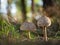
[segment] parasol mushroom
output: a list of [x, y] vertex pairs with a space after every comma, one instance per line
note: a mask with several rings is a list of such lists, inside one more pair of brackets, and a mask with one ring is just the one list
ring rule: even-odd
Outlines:
[[28, 31], [28, 38], [31, 39], [30, 32], [31, 31], [36, 31], [36, 25], [35, 27], [34, 23], [26, 21], [27, 22], [25, 22], [21, 25], [20, 29], [24, 31], [24, 30], [27, 31]]
[[49, 17], [43, 15], [38, 19], [37, 23], [38, 27], [42, 27], [43, 29], [43, 31], [44, 35], [43, 33], [44, 38], [43, 38], [46, 42], [48, 40], [47, 37], [47, 33], [46, 28], [51, 25], [51, 19], [50, 21]]
[[38, 11], [38, 15], [37, 13], [34, 18], [37, 20], [37, 25], [38, 27], [42, 27], [43, 29], [43, 34], [44, 38], [43, 38], [46, 42], [48, 40], [47, 37], [47, 32], [46, 28], [50, 26], [51, 25], [51, 21], [49, 17], [47, 16], [48, 14], [44, 9], [42, 6]]

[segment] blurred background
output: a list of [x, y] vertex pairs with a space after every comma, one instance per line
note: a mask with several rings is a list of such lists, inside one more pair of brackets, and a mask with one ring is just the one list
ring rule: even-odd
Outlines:
[[[37, 41], [39, 37], [42, 37], [43, 32], [42, 34], [42, 29], [37, 26], [37, 20], [33, 18], [35, 18], [35, 16], [40, 15], [41, 15], [41, 12], [43, 15], [44, 12], [48, 13], [44, 16], [48, 16], [51, 20], [51, 26], [47, 28], [48, 38], [51, 39], [58, 39], [56, 40], [60, 39], [60, 0], [0, 0], [0, 41], [1, 43], [0, 44], [3, 45], [9, 45], [7, 44], [5, 43], [9, 42], [7, 43], [11, 43], [11, 41], [15, 43], [16, 44], [20, 42], [18, 41], [22, 41], [23, 39], [23, 41], [27, 39], [27, 32], [25, 31], [21, 31], [20, 28], [21, 24], [23, 24], [23, 22], [28, 21], [29, 21], [35, 24], [37, 28], [37, 31], [35, 32], [31, 32], [31, 36], [35, 41], [37, 37]], [[5, 42], [4, 44], [1, 42]], [[13, 45], [15, 44], [10, 44]]]

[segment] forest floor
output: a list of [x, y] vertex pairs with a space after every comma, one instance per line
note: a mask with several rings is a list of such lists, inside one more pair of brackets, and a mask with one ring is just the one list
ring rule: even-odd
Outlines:
[[50, 39], [46, 42], [41, 39], [38, 38], [34, 39], [26, 39], [28, 38], [21, 39], [17, 39], [8, 38], [4, 39], [0, 39], [0, 45], [60, 45], [60, 39]]

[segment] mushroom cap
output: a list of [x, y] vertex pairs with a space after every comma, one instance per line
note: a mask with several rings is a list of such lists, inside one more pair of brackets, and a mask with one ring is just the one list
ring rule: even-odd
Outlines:
[[23, 30], [33, 31], [36, 30], [36, 27], [34, 23], [30, 22], [25, 22], [21, 25], [20, 29]]
[[47, 27], [51, 25], [51, 20], [46, 16], [42, 16], [38, 19], [37, 24], [38, 26], [45, 27], [43, 26]]

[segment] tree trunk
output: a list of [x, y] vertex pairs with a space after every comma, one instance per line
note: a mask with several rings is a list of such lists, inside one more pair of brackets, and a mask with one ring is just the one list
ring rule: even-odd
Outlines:
[[34, 0], [30, 0], [32, 1], [31, 5], [32, 13], [34, 13]]
[[11, 20], [11, 16], [12, 18], [11, 14], [10, 9], [11, 11], [11, 6], [12, 0], [7, 0], [8, 4], [7, 10], [8, 22], [8, 24]]
[[21, 0], [21, 8], [22, 12], [23, 22], [26, 20], [26, 5], [25, 0]]
[[30, 0], [32, 1], [31, 5], [32, 17], [32, 21], [36, 26], [37, 28], [37, 23], [36, 25], [37, 22], [34, 18], [35, 14], [35, 10], [34, 6], [35, 8], [34, 4], [34, 0]]
[[45, 8], [45, 9], [49, 6], [53, 6], [53, 0], [43, 0], [43, 8]]

